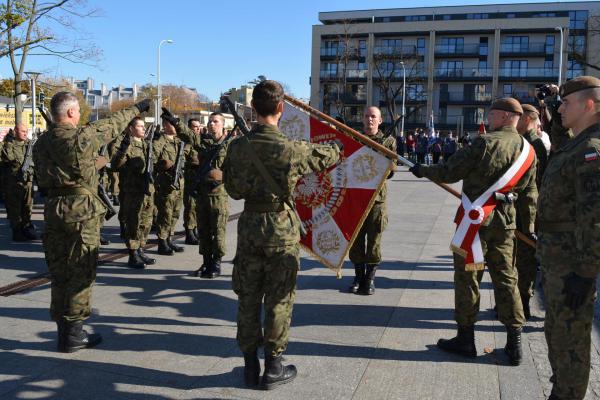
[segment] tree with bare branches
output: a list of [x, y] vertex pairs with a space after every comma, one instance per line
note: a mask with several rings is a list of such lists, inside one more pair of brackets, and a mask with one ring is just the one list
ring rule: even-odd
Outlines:
[[[85, 0], [55, 0], [51, 1], [25, 0], [7, 0], [0, 7], [0, 57], [9, 57], [10, 63], [14, 76], [15, 117], [18, 124], [22, 121], [23, 101], [20, 95], [24, 93], [23, 86], [23, 80], [28, 56], [47, 56], [58, 57], [70, 62], [94, 65], [99, 59], [101, 52], [88, 37], [82, 37], [83, 30], [76, 25], [76, 21], [83, 18], [91, 17], [97, 15], [97, 10], [87, 8]], [[68, 38], [60, 35], [59, 31], [68, 32]]]

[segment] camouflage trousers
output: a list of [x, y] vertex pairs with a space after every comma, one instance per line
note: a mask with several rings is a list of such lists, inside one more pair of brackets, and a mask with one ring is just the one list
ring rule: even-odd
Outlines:
[[565, 276], [573, 271], [569, 265], [554, 263], [550, 260], [541, 260], [544, 274], [543, 285], [546, 311], [544, 328], [548, 349], [548, 355], [552, 370], [556, 379], [552, 392], [560, 399], [584, 399], [588, 385], [591, 365], [590, 360], [592, 326], [594, 315], [594, 306], [596, 298], [595, 282], [593, 289], [583, 305], [574, 312], [565, 303], [565, 297], [563, 293]]
[[31, 218], [33, 201], [33, 188], [32, 181], [24, 184], [18, 182], [14, 179], [5, 179], [4, 185], [4, 196], [7, 214], [10, 224], [12, 229], [22, 229], [31, 222]]
[[158, 239], [166, 239], [174, 233], [174, 230], [180, 214], [182, 202], [182, 191], [166, 189], [167, 190], [158, 190], [155, 194], [155, 203], [157, 210], [156, 223]]
[[125, 228], [125, 235], [124, 239], [129, 249], [135, 250], [145, 245], [152, 225], [152, 215], [154, 206], [153, 195], [147, 195], [142, 192], [121, 192], [120, 196], [123, 201], [120, 207], [120, 212], [122, 209]]
[[[518, 275], [513, 263], [514, 232], [510, 230], [486, 229], [482, 227], [479, 232], [484, 258], [492, 281], [499, 319], [506, 327], [519, 328], [525, 323], [522, 304], [518, 288]], [[480, 294], [479, 289], [484, 271], [465, 271], [465, 262], [462, 256], [454, 254], [455, 311], [455, 320], [459, 325], [470, 326], [475, 324], [480, 305]]]
[[108, 171], [107, 176], [108, 174], [108, 180], [109, 184], [108, 191], [113, 195], [118, 196], [120, 192], [119, 179], [119, 173], [117, 172]]
[[205, 255], [212, 255], [218, 258], [224, 257], [226, 250], [226, 227], [228, 219], [228, 196], [208, 196], [204, 193], [196, 197], [196, 206], [197, 224], [199, 244], [199, 253]]
[[[237, 341], [242, 352], [251, 352], [264, 345], [266, 354], [277, 356], [286, 350], [288, 342], [290, 325], [295, 297], [296, 279], [300, 263], [299, 258], [299, 245], [294, 245], [279, 247], [246, 247], [242, 244], [238, 244], [232, 276], [233, 290], [238, 295], [237, 334]], [[264, 325], [261, 324], [261, 307], [264, 302]]]
[[385, 202], [375, 203], [366, 218], [349, 252], [350, 261], [354, 264], [377, 264], [381, 262], [381, 240], [382, 234], [386, 227], [388, 221]]
[[518, 285], [519, 291], [522, 297], [533, 297], [535, 284], [537, 273], [537, 262], [535, 256], [535, 249], [522, 241], [518, 239], [515, 242], [515, 263], [518, 273]]
[[100, 229], [104, 215], [83, 221], [67, 223], [56, 218], [50, 219], [46, 218], [43, 240], [46, 262], [52, 279], [50, 312], [51, 318], [55, 321], [62, 319], [70, 321], [77, 321], [87, 319], [91, 313], [91, 301], [92, 287], [95, 280], [98, 256]]
[[193, 192], [193, 188], [194, 180], [186, 180], [184, 187], [183, 194], [183, 207], [184, 205], [183, 218], [184, 228], [192, 230], [196, 228], [197, 224], [196, 206], [196, 197]]

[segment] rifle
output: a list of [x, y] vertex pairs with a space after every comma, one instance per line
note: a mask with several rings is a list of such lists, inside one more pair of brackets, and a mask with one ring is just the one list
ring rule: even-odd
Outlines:
[[177, 160], [175, 166], [175, 172], [173, 180], [173, 185], [177, 191], [180, 189], [180, 180], [183, 174], [184, 156], [184, 152], [185, 142], [182, 141], [179, 146], [177, 156]]
[[[100, 177], [100, 181], [98, 185], [98, 196], [104, 205], [107, 209], [105, 216], [105, 220], [109, 220], [117, 213], [113, 206], [111, 201], [102, 182], [104, 177], [106, 174], [106, 166], [99, 170]], [[106, 156], [108, 144], [103, 144], [99, 151], [99, 155], [104, 157]]]
[[395, 129], [398, 125], [398, 124], [402, 119], [402, 117], [400, 115], [388, 129], [384, 134], [384, 138], [385, 136], [386, 138], [390, 136], [394, 133]]
[[153, 125], [148, 128], [148, 131], [146, 136], [147, 144], [146, 160], [144, 172], [145, 186], [145, 195], [152, 195], [150, 190], [151, 186], [154, 182], [154, 175], [153, 177], [154, 169], [153, 144], [155, 133], [160, 130], [160, 125]]
[[37, 139], [37, 133], [32, 133], [32, 139], [28, 143], [26, 148], [24, 160], [19, 171], [17, 178], [18, 182], [26, 182], [32, 163], [32, 154], [33, 148]]
[[45, 109], [41, 104], [39, 107], [38, 105], [38, 110], [39, 110], [42, 116], [46, 123], [47, 127], [51, 124], [53, 123], [53, 121], [51, 117], [46, 113]]

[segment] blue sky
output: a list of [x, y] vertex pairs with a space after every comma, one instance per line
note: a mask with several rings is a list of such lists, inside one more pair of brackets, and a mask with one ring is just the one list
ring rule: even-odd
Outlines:
[[[88, 0], [88, 6], [101, 9], [101, 16], [77, 22], [104, 52], [98, 68], [48, 57], [30, 57], [26, 70], [37, 70], [51, 76], [72, 76], [79, 79], [94, 77], [96, 89], [103, 82], [110, 86], [140, 84], [157, 81], [150, 74], [156, 73], [158, 43], [163, 39], [172, 39], [176, 43], [163, 45], [161, 49], [161, 83], [182, 84], [193, 88], [215, 100], [223, 90], [243, 84], [261, 74], [288, 84], [297, 97], [309, 97], [310, 55], [312, 25], [318, 24], [318, 12], [363, 9], [498, 3], [517, 3], [521, 1], [476, 1], [434, 0], [426, 3], [416, 0], [394, 1], [322, 0], [278, 1], [264, 0], [232, 1], [178, 0], [163, 1], [149, 0]], [[0, 59], [0, 76], [4, 78], [12, 76], [8, 58]]]

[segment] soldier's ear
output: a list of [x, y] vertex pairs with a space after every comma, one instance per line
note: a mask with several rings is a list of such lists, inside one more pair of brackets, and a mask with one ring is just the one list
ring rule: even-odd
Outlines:
[[277, 104], [276, 113], [278, 114], [283, 113], [284, 107], [284, 103], [285, 102], [281, 101]]

